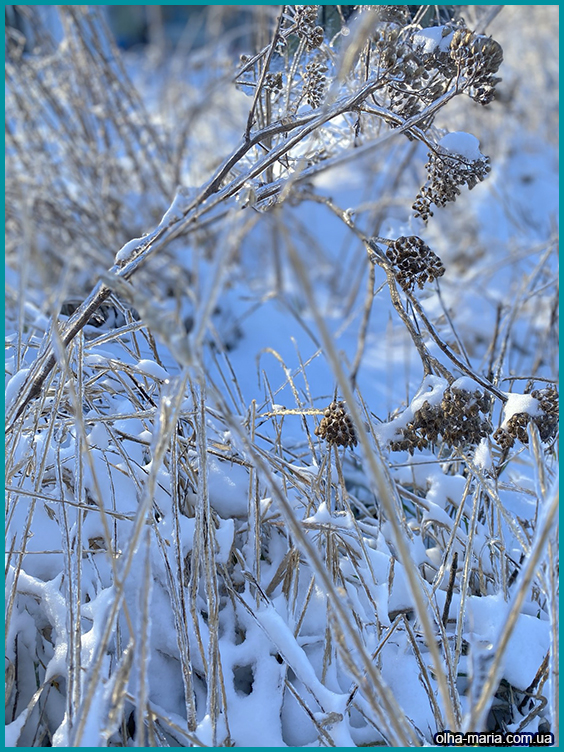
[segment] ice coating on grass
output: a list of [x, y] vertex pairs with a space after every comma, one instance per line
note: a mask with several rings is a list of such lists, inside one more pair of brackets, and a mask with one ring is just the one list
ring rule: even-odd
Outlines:
[[159, 224], [159, 227], [167, 227], [175, 222], [179, 221], [185, 214], [195, 194], [194, 189], [181, 187], [178, 188], [172, 203], [163, 216]]
[[135, 238], [131, 240], [124, 244], [120, 250], [118, 250], [115, 256], [115, 263], [122, 263], [130, 260], [130, 259], [138, 249], [140, 249], [141, 245], [145, 242], [146, 238], [140, 237], [142, 238]]
[[439, 146], [453, 153], [473, 161], [480, 159], [484, 156], [480, 153], [480, 144], [478, 139], [471, 134], [464, 132], [451, 132], [444, 136], [439, 142]]

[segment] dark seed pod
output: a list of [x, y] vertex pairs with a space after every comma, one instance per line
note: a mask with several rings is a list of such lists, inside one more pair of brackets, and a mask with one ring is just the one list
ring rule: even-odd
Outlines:
[[315, 430], [315, 435], [326, 440], [328, 444], [339, 446], [352, 447], [357, 445], [356, 433], [351, 419], [346, 412], [343, 400], [338, 402], [333, 402], [325, 409], [323, 418]]
[[470, 190], [484, 179], [490, 171], [489, 157], [483, 156], [472, 161], [438, 146], [435, 151], [429, 152], [426, 166], [428, 177], [426, 183], [420, 190], [412, 207], [416, 217], [420, 216], [425, 222], [434, 214], [430, 211], [430, 206], [434, 204], [439, 207], [445, 206], [449, 202], [453, 202], [461, 192], [459, 187], [466, 185]]
[[416, 285], [421, 289], [427, 281], [432, 281], [445, 274], [445, 269], [439, 257], [426, 245], [422, 239], [416, 236], [402, 237], [394, 241], [388, 248], [386, 252], [387, 257], [394, 268], [397, 281], [405, 290], [412, 290]]
[[537, 426], [541, 440], [545, 442], [551, 441], [556, 435], [558, 429], [559, 409], [559, 395], [554, 384], [539, 390], [533, 390], [529, 392], [534, 399], [538, 400], [539, 413], [534, 415], [525, 412], [512, 415], [503, 428], [498, 428], [494, 434], [494, 440], [504, 449], [512, 448], [516, 440], [526, 445], [529, 440], [527, 427], [532, 422]]
[[486, 414], [489, 407], [489, 398], [484, 400], [484, 394], [478, 389], [471, 391], [457, 387], [456, 383], [445, 389], [440, 403], [432, 405], [427, 401], [414, 413], [414, 417], [400, 431], [400, 436], [389, 444], [393, 451], [408, 450], [412, 455], [416, 448], [421, 450], [441, 441], [450, 447], [464, 447], [476, 445], [485, 437], [491, 434], [492, 428]]

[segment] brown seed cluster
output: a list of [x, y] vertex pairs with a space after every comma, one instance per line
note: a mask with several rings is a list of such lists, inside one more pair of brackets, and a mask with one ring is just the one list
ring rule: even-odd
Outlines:
[[407, 451], [412, 455], [416, 449], [425, 449], [431, 444], [435, 444], [442, 440], [448, 447], [461, 447], [478, 444], [484, 437], [490, 435], [492, 427], [486, 416], [490, 406], [490, 397], [478, 389], [472, 392], [452, 386], [445, 389], [441, 403], [433, 406], [426, 400], [420, 409], [414, 414], [413, 419], [401, 431], [403, 437], [390, 443], [392, 451]]
[[307, 103], [314, 109], [320, 106], [324, 94], [326, 82], [326, 76], [324, 75], [327, 71], [326, 66], [314, 61], [306, 64], [306, 70], [304, 76], [305, 81], [304, 92]]
[[[377, 19], [373, 40], [373, 50], [371, 61], [379, 68], [381, 76], [387, 81], [385, 91], [389, 99], [388, 108], [405, 119], [417, 114], [444, 94], [456, 81], [460, 91], [466, 91], [470, 97], [483, 104], [489, 103], [494, 96], [495, 86], [500, 80], [492, 75], [498, 70], [503, 58], [501, 46], [492, 39], [469, 32], [461, 19], [455, 20], [451, 17], [447, 23], [441, 27], [442, 38], [450, 41], [430, 49], [420, 38], [421, 27], [410, 23], [409, 15], [404, 6], [376, 6], [373, 11]], [[424, 131], [429, 128], [435, 117], [431, 114], [417, 124]]]
[[297, 26], [296, 30], [299, 37], [305, 40], [308, 51], [318, 48], [323, 43], [324, 37], [324, 31], [321, 26], [315, 25], [319, 8], [318, 4], [309, 6], [296, 6], [295, 10], [294, 19]]
[[409, 22], [409, 14], [406, 6], [400, 5], [378, 5], [374, 6], [359, 6], [359, 8], [365, 8], [369, 9], [377, 15], [379, 21], [387, 23], [394, 23], [403, 26]]
[[346, 413], [345, 404], [342, 400], [337, 402], [332, 402], [324, 412], [324, 416], [315, 430], [315, 435], [327, 441], [329, 445], [352, 447], [357, 445], [356, 433], [350, 416]]
[[547, 442], [551, 440], [555, 437], [558, 430], [559, 414], [559, 394], [555, 386], [552, 384], [540, 390], [533, 390], [531, 393], [533, 397], [539, 400], [539, 406], [542, 413], [534, 418], [540, 433], [540, 437], [543, 442]]
[[428, 161], [425, 166], [427, 170], [428, 177], [426, 183], [420, 190], [412, 207], [416, 217], [420, 216], [426, 224], [428, 218], [434, 214], [430, 209], [432, 203], [441, 208], [449, 202], [455, 201], [457, 196], [461, 193], [460, 186], [467, 185], [470, 190], [484, 179], [491, 170], [489, 157], [484, 156], [475, 160], [470, 160], [438, 146], [436, 150], [428, 153]]
[[265, 88], [274, 91], [281, 90], [283, 86], [283, 77], [281, 72], [274, 73], [270, 72], [266, 74], [264, 84]]
[[501, 46], [494, 40], [485, 36], [476, 34], [465, 28], [456, 30], [450, 45], [450, 54], [453, 60], [466, 80], [471, 98], [483, 105], [489, 104], [495, 96], [495, 86], [502, 80], [494, 75], [498, 70], [503, 60], [503, 52]]
[[542, 389], [529, 391], [525, 390], [525, 393], [530, 393], [532, 397], [538, 400], [539, 413], [533, 416], [526, 412], [514, 414], [507, 422], [506, 426], [495, 431], [493, 438], [500, 447], [505, 450], [512, 448], [517, 440], [526, 445], [529, 440], [527, 429], [531, 420], [537, 426], [541, 440], [546, 443], [554, 438], [558, 430], [559, 408], [559, 395], [555, 385], [551, 385]]
[[[438, 49], [432, 53], [425, 53], [416, 39], [417, 27], [404, 26], [405, 22], [396, 21], [378, 24], [374, 37], [376, 62], [387, 79], [386, 92], [389, 99], [389, 109], [403, 118], [407, 119], [420, 112], [426, 106], [445, 93], [456, 70], [455, 65], [448, 55]], [[417, 125], [425, 131], [433, 122], [433, 115]], [[449, 29], [445, 27], [445, 33], [449, 33]]]
[[421, 290], [426, 282], [431, 282], [444, 274], [445, 269], [440, 258], [417, 236], [401, 236], [390, 245], [386, 252], [386, 256], [394, 268], [394, 274], [399, 284], [406, 290], [413, 290], [416, 284]]

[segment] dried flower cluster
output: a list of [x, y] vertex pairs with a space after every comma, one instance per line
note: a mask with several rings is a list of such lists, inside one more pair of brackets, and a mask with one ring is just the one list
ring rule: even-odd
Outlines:
[[264, 84], [266, 88], [272, 91], [281, 90], [283, 86], [283, 76], [281, 72], [276, 72], [274, 73], [270, 72], [266, 74]]
[[320, 106], [325, 91], [326, 79], [325, 74], [327, 70], [326, 66], [314, 61], [306, 64], [306, 70], [304, 76], [305, 82], [304, 89], [304, 93], [307, 103], [314, 109]]
[[309, 6], [296, 6], [294, 18], [297, 28], [296, 30], [299, 37], [305, 40], [308, 51], [318, 48], [323, 43], [324, 37], [324, 31], [322, 27], [316, 24], [319, 7], [318, 5], [313, 5]]
[[[395, 113], [405, 118], [413, 116], [445, 93], [455, 80], [459, 91], [466, 91], [471, 98], [484, 106], [493, 100], [497, 83], [501, 80], [495, 76], [503, 60], [503, 50], [495, 40], [469, 31], [460, 19], [439, 27], [443, 41], [434, 45], [425, 44], [429, 37], [422, 36], [420, 26], [409, 24], [409, 16], [404, 6], [378, 6], [373, 9], [377, 19], [374, 40], [375, 63], [387, 80], [386, 92], [389, 99], [389, 107]], [[424, 131], [430, 126], [433, 120], [432, 115], [419, 125]]]
[[440, 258], [417, 236], [400, 236], [387, 249], [386, 256], [394, 268], [394, 274], [399, 284], [406, 290], [412, 290], [416, 285], [421, 289], [426, 282], [431, 282], [444, 274], [445, 269]]
[[435, 151], [429, 152], [426, 166], [428, 177], [426, 183], [420, 190], [412, 207], [416, 217], [420, 216], [425, 222], [434, 214], [430, 209], [432, 204], [441, 207], [455, 200], [460, 193], [460, 186], [467, 185], [470, 190], [484, 179], [490, 170], [489, 157], [485, 156], [472, 160], [463, 157], [438, 146]]
[[403, 26], [409, 22], [409, 13], [407, 7], [402, 5], [378, 5], [374, 6], [359, 6], [359, 8], [368, 8], [373, 11], [381, 22], [398, 24]]
[[346, 413], [345, 404], [342, 400], [338, 402], [332, 402], [324, 412], [324, 416], [315, 430], [315, 435], [327, 441], [329, 445], [352, 447], [357, 445], [356, 433], [350, 416]]
[[[465, 92], [473, 99], [484, 106], [494, 98], [496, 84], [501, 80], [495, 76], [503, 60], [503, 50], [495, 40], [469, 31], [461, 19], [449, 21], [445, 26], [433, 27], [432, 35], [418, 25], [410, 24], [406, 11], [393, 5], [386, 8], [379, 6], [372, 11], [376, 18], [370, 62], [378, 68], [385, 84], [384, 91], [388, 109], [405, 120], [420, 113], [455, 86], [458, 93]], [[427, 165], [428, 179], [417, 196], [413, 206], [416, 216], [420, 216], [426, 222], [433, 213], [430, 209], [432, 203], [440, 207], [457, 198], [463, 185], [471, 189], [489, 173], [489, 158], [481, 156], [476, 160], [466, 159], [440, 147], [430, 153]], [[434, 113], [416, 123], [419, 129], [427, 132], [434, 119]], [[397, 127], [401, 121], [389, 123], [391, 128]], [[408, 131], [407, 138], [415, 138]]]
[[541, 440], [546, 443], [554, 437], [558, 429], [559, 409], [559, 397], [557, 389], [553, 384], [542, 389], [530, 391], [531, 396], [538, 401], [538, 414], [534, 415], [524, 412], [514, 414], [507, 422], [506, 426], [498, 428], [492, 437], [502, 449], [511, 449], [517, 440], [524, 444], [528, 444], [529, 439], [527, 429], [531, 421], [537, 426]]
[[503, 60], [503, 52], [501, 46], [493, 39], [472, 32], [465, 28], [460, 28], [454, 34], [450, 45], [451, 55], [465, 79], [471, 98], [483, 105], [489, 104], [495, 96], [495, 87], [501, 79], [494, 75], [498, 70]]
[[[456, 66], [446, 51], [437, 46], [433, 52], [425, 52], [417, 37], [418, 27], [407, 26], [403, 29], [396, 21], [378, 24], [374, 38], [377, 63], [388, 81], [386, 88], [390, 110], [406, 119], [420, 112], [427, 106], [445, 93], [456, 72]], [[434, 117], [430, 117], [418, 124], [425, 131], [431, 124]], [[451, 27], [444, 27], [443, 32], [446, 36], [453, 33]]]
[[412, 455], [416, 449], [423, 449], [441, 440], [449, 447], [459, 447], [477, 444], [492, 432], [492, 426], [486, 416], [490, 406], [490, 397], [480, 390], [470, 391], [458, 388], [454, 385], [445, 389], [441, 404], [432, 405], [426, 400], [423, 405], [414, 415], [412, 420], [401, 430], [402, 438], [392, 442], [390, 446], [393, 451], [407, 451]]
[[539, 430], [541, 440], [544, 442], [550, 441], [556, 434], [558, 429], [559, 415], [559, 395], [555, 385], [551, 385], [539, 390], [533, 390], [531, 393], [533, 397], [539, 400], [539, 406], [541, 413], [534, 418], [536, 424]]

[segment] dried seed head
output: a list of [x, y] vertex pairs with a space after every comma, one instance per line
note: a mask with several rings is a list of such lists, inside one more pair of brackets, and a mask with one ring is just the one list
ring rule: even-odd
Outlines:
[[533, 390], [531, 395], [539, 401], [540, 414], [533, 417], [539, 431], [541, 440], [546, 443], [554, 438], [558, 430], [559, 410], [559, 395], [555, 385], [550, 385], [545, 388], [538, 390]]
[[346, 412], [343, 400], [338, 402], [333, 402], [325, 409], [323, 418], [315, 430], [315, 435], [326, 440], [328, 444], [338, 446], [352, 447], [357, 445], [356, 433], [351, 419]]
[[427, 401], [414, 413], [413, 420], [401, 429], [399, 437], [390, 443], [391, 451], [407, 451], [412, 455], [416, 448], [420, 450], [440, 441], [444, 442], [446, 446], [463, 448], [476, 445], [485, 437], [491, 434], [492, 428], [486, 414], [489, 409], [490, 399], [488, 395], [480, 390], [470, 391], [458, 387], [454, 384], [445, 389], [441, 403], [432, 405]]
[[266, 88], [272, 91], [281, 90], [283, 86], [283, 77], [281, 72], [271, 73], [271, 72], [266, 74], [265, 80], [264, 84]]
[[319, 5], [300, 5], [295, 7], [295, 12], [294, 19], [298, 27], [298, 31], [304, 27], [311, 27], [317, 19], [319, 9]]
[[434, 152], [429, 152], [426, 166], [428, 178], [425, 184], [420, 190], [413, 205], [415, 216], [420, 216], [426, 223], [429, 216], [434, 216], [429, 207], [433, 204], [440, 207], [444, 206], [449, 202], [455, 201], [460, 192], [460, 186], [467, 185], [470, 190], [484, 179], [490, 171], [490, 159], [486, 156], [482, 156], [474, 160], [456, 154], [438, 146]]
[[388, 248], [386, 252], [387, 258], [394, 267], [395, 276], [401, 286], [407, 290], [411, 290], [417, 285], [421, 289], [427, 281], [432, 281], [445, 274], [445, 269], [439, 257], [417, 236], [402, 237], [394, 241]]
[[378, 5], [372, 8], [372, 9], [377, 15], [379, 21], [386, 23], [392, 23], [402, 26], [409, 21], [409, 14], [406, 6], [400, 5]]
[[313, 6], [296, 6], [294, 18], [297, 28], [296, 30], [299, 37], [305, 40], [308, 51], [318, 48], [323, 43], [324, 35], [324, 31], [322, 27], [315, 24], [318, 14], [319, 6], [315, 5]]
[[539, 411], [535, 416], [525, 412], [513, 414], [504, 427], [498, 428], [494, 434], [494, 440], [504, 449], [512, 448], [516, 440], [526, 445], [529, 440], [527, 428], [531, 421], [537, 426], [541, 440], [546, 443], [555, 437], [558, 429], [559, 407], [559, 395], [554, 384], [542, 389], [530, 391], [531, 396], [538, 400]]
[[483, 105], [490, 103], [495, 95], [495, 87], [500, 80], [494, 76], [503, 61], [503, 51], [500, 45], [493, 39], [480, 35], [475, 34], [467, 29], [461, 28], [456, 31], [450, 45], [450, 55], [464, 77], [466, 87], [471, 98]]
[[314, 61], [307, 64], [304, 79], [305, 80], [304, 91], [307, 103], [314, 109], [320, 106], [325, 90], [326, 78], [324, 74], [327, 70], [326, 66]]
[[320, 26], [315, 26], [307, 36], [307, 47], [309, 51], [319, 48], [323, 42], [324, 38], [324, 29]]

